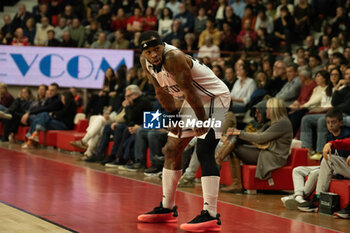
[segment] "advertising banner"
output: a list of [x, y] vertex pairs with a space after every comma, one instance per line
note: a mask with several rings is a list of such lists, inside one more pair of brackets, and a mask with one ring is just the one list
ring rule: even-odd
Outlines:
[[56, 82], [62, 87], [70, 87], [100, 89], [103, 85], [104, 77], [104, 73], [107, 68], [111, 67], [114, 71], [122, 65], [126, 65], [129, 70], [133, 65], [133, 60], [134, 52], [130, 50], [98, 49], [74, 48], [42, 47], [10, 46], [0, 45], [0, 81], [9, 85], [36, 86], [43, 84], [49, 85], [51, 83]]

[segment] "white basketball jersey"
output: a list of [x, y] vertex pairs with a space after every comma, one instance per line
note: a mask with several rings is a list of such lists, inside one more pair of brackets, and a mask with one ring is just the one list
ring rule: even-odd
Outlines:
[[[191, 74], [193, 82], [194, 87], [196, 88], [199, 95], [202, 99], [212, 98], [220, 95], [229, 93], [227, 86], [214, 74], [212, 70], [205, 65], [201, 63], [196, 59], [192, 58], [192, 63]], [[184, 99], [184, 94], [176, 83], [175, 77], [166, 70], [163, 64], [160, 72], [156, 72], [152, 64], [146, 60], [146, 66], [151, 75], [156, 79], [161, 87], [170, 94], [175, 97], [180, 99]], [[165, 44], [164, 55], [168, 52], [177, 48], [171, 45]]]

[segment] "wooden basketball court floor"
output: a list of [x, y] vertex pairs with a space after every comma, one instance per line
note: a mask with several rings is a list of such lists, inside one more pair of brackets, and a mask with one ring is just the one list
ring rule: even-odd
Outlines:
[[[157, 205], [161, 199], [161, 193], [160, 178], [144, 177], [142, 173], [125, 172], [114, 169], [109, 169], [97, 164], [90, 164], [77, 160], [77, 155], [59, 152], [51, 149], [22, 150], [19, 144], [0, 143], [0, 232], [28, 232], [32, 233], [51, 232], [82, 232], [90, 233], [127, 232], [172, 232], [184, 232], [178, 228], [180, 224], [189, 220], [199, 213], [202, 207], [201, 187], [179, 189], [177, 193], [177, 202], [179, 213], [179, 222], [175, 224], [154, 224], [138, 223], [136, 219], [138, 214], [148, 211]], [[339, 219], [326, 215], [286, 210], [279, 199], [286, 194], [280, 193], [268, 193], [253, 195], [242, 194], [238, 195], [220, 193], [218, 207], [223, 225], [221, 232], [299, 232], [350, 232], [350, 221]]]

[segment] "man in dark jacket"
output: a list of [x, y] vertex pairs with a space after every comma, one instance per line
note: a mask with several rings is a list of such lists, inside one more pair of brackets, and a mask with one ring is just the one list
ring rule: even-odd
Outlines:
[[61, 100], [61, 98], [59, 92], [59, 87], [57, 83], [51, 83], [48, 89], [49, 94], [49, 98], [47, 98], [44, 104], [44, 105], [33, 107], [35, 108], [30, 109], [27, 113], [23, 115], [21, 119], [21, 123], [25, 125], [30, 125], [33, 120], [34, 118], [35, 120], [36, 115], [43, 112], [52, 112], [61, 110], [63, 106]]
[[111, 168], [117, 165], [121, 165], [126, 163], [126, 158], [123, 159], [118, 157], [123, 153], [123, 146], [124, 142], [127, 143], [130, 136], [135, 134], [136, 130], [143, 124], [143, 111], [152, 111], [152, 103], [147, 97], [143, 96], [141, 91], [137, 85], [130, 85], [126, 87], [125, 94], [125, 99], [122, 104], [125, 109], [125, 123], [113, 123], [105, 125], [101, 138], [96, 151], [96, 155], [94, 155], [84, 161], [91, 162], [97, 162], [103, 160], [104, 156], [103, 152], [104, 152], [108, 145], [110, 137], [113, 133], [113, 139], [114, 143], [110, 154], [106, 160], [102, 161], [103, 165], [108, 163], [112, 163]]

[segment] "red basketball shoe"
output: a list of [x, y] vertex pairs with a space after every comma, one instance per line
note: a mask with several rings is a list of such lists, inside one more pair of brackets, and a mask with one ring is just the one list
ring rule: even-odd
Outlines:
[[153, 210], [149, 212], [138, 216], [138, 220], [139, 222], [154, 223], [170, 223], [177, 222], [177, 218], [178, 214], [177, 210], [177, 206], [174, 206], [173, 209], [165, 208], [163, 208], [162, 203], [163, 202], [161, 202], [159, 207], [155, 207]]
[[197, 232], [216, 231], [221, 231], [221, 222], [219, 213], [215, 218], [211, 216], [207, 210], [202, 210], [200, 215], [196, 217], [191, 221], [187, 223], [181, 224], [180, 229], [191, 232]]

